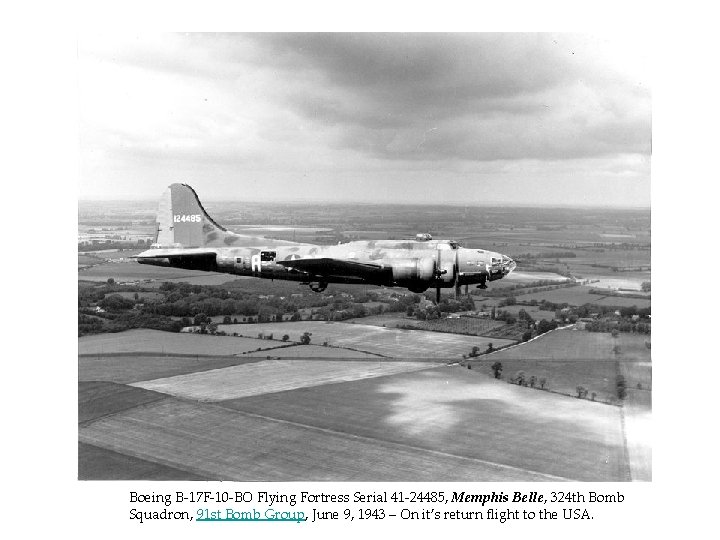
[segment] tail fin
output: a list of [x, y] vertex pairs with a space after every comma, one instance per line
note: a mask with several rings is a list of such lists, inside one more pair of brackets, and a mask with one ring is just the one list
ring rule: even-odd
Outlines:
[[169, 186], [161, 198], [158, 209], [156, 239], [155, 244], [159, 247], [176, 247], [191, 248], [198, 247], [231, 245], [237, 236], [216, 223], [205, 211], [194, 189], [188, 185], [176, 183]]

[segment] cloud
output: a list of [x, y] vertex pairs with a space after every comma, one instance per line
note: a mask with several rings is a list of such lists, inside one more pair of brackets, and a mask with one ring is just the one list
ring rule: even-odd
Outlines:
[[[651, 103], [643, 55], [634, 54], [628, 42], [568, 34], [167, 34], [163, 35], [84, 36], [80, 41], [81, 191], [88, 193], [137, 192], [159, 193], [167, 179], [208, 181], [231, 193], [242, 178], [268, 179], [254, 184], [261, 198], [306, 196], [317, 185], [315, 195], [339, 199], [353, 191], [332, 189], [363, 176], [371, 185], [394, 182], [388, 193], [403, 194], [412, 185], [437, 186], [441, 178], [459, 190], [477, 191], [478, 183], [508, 176], [507, 170], [528, 172], [533, 177], [513, 179], [513, 191], [498, 184], [493, 195], [516, 197], [517, 185], [530, 185], [539, 175], [566, 186], [568, 178], [594, 189], [602, 179], [640, 183], [631, 190], [637, 202], [637, 193], [649, 193]], [[315, 185], [292, 182], [299, 173], [317, 176]], [[598, 193], [596, 199], [603, 202], [607, 195]], [[458, 178], [447, 175], [461, 170]]]
[[282, 34], [254, 36], [270, 50], [291, 91], [284, 96], [287, 106], [318, 126], [345, 127], [335, 143], [386, 159], [464, 159], [481, 161], [503, 159], [566, 159], [628, 153], [650, 153], [650, 92], [598, 56], [591, 39], [583, 36], [506, 34]]

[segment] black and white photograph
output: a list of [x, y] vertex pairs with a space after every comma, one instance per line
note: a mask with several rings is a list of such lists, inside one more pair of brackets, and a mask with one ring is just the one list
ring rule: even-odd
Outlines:
[[77, 40], [79, 160], [78, 203], [78, 480], [300, 482], [652, 482], [651, 235], [652, 96], [649, 48], [642, 40], [620, 34], [525, 32], [380, 32], [84, 33]]

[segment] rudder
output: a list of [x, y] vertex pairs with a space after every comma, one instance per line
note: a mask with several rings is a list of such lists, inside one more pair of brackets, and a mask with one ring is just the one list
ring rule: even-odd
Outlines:
[[181, 247], [185, 248], [202, 247], [212, 244], [226, 236], [233, 236], [227, 230], [216, 223], [205, 211], [196, 193], [192, 187], [185, 184], [175, 183], [170, 185], [161, 198], [159, 205], [157, 217], [156, 245], [160, 247]]

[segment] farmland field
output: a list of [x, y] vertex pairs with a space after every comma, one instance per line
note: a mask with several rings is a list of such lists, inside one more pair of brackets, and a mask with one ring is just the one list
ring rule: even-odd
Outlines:
[[[596, 393], [596, 400], [606, 403], [618, 403], [615, 384], [618, 367], [616, 362], [608, 360], [591, 361], [579, 360], [522, 360], [502, 359], [502, 381], [517, 377], [520, 371], [524, 372], [527, 381], [532, 375], [536, 377], [536, 388], [541, 388], [540, 379], [545, 378], [544, 388], [549, 391], [561, 393], [572, 397], [577, 396], [576, 388], [581, 385], [589, 391], [587, 397], [591, 399], [592, 393]], [[470, 362], [473, 373], [479, 376], [493, 377], [493, 371], [491, 367], [497, 360], [491, 355], [486, 358]]]
[[[521, 359], [538, 360], [580, 360], [589, 361], [602, 360], [646, 362], [650, 362], [650, 350], [646, 348], [645, 343], [649, 338], [645, 336], [622, 333], [617, 338], [613, 338], [610, 333], [589, 332], [571, 329], [563, 329], [547, 333], [526, 343], [494, 353], [485, 359], [500, 360], [517, 360]], [[620, 354], [616, 355], [613, 351], [615, 345], [620, 345]]]
[[180, 480], [189, 481], [210, 479], [203, 476], [197, 475], [185, 470], [167, 466], [156, 462], [141, 459], [96, 446], [79, 442], [78, 447], [78, 480], [85, 480]]
[[110, 382], [96, 381], [92, 382], [80, 382], [78, 389], [78, 402], [79, 422], [84, 422], [95, 419], [140, 405], [167, 398], [166, 395], [143, 389]]
[[288, 360], [264, 360], [256, 362], [207, 371], [138, 382], [134, 386], [180, 397], [203, 401], [216, 401], [283, 391], [298, 388], [322, 385], [359, 379], [377, 377], [403, 372], [427, 369], [434, 365], [426, 362], [359, 361], [347, 360], [340, 361]]
[[570, 305], [579, 306], [588, 303], [592, 303], [598, 300], [598, 296], [590, 293], [591, 287], [585, 286], [577, 286], [573, 287], [563, 288], [547, 291], [517, 295], [517, 301], [528, 302], [534, 299], [539, 302], [543, 300], [554, 303], [566, 303]]
[[[377, 327], [372, 325], [305, 321], [306, 322], [263, 323], [251, 325], [253, 332], [271, 333], [277, 337], [287, 333], [292, 341], [299, 341], [303, 332], [310, 332], [313, 345], [327, 341], [332, 346], [345, 347], [380, 354], [387, 357], [412, 358], [434, 357], [441, 358], [459, 357], [470, 352], [473, 346], [477, 346], [484, 350], [490, 342], [497, 348], [514, 342], [495, 338], [491, 339], [472, 336], [454, 335], [435, 332]], [[247, 331], [247, 325], [219, 325], [218, 328], [228, 333]]]
[[102, 448], [141, 460], [149, 461], [171, 469], [181, 469], [196, 477], [221, 480], [250, 481], [346, 481], [362, 479], [368, 481], [471, 481], [546, 480], [552, 477], [521, 468], [515, 468], [449, 454], [440, 454], [422, 449], [325, 430], [260, 416], [243, 414], [233, 410], [209, 404], [197, 404], [170, 399], [98, 420], [80, 430], [80, 442]]
[[419, 320], [409, 321], [405, 323], [405, 328], [411, 327], [415, 329], [439, 332], [454, 333], [481, 336], [496, 328], [505, 326], [505, 322], [492, 320], [488, 318], [464, 317], [446, 318], [427, 320], [423, 321]]
[[387, 313], [380, 315], [375, 315], [342, 321], [347, 324], [353, 323], [358, 324], [394, 328], [399, 324], [403, 324], [418, 320], [414, 317], [408, 317], [402, 313]]
[[273, 348], [283, 344], [279, 342], [227, 336], [218, 336], [167, 332], [144, 329], [136, 329], [117, 333], [90, 335], [79, 338], [79, 354], [146, 353], [177, 354], [218, 355], [230, 355], [253, 351], [259, 348]]
[[504, 278], [502, 282], [513, 284], [521, 284], [527, 282], [531, 282], [543, 280], [562, 282], [567, 281], [568, 278], [559, 274], [548, 272], [529, 272], [516, 270]]
[[117, 383], [131, 383], [149, 379], [173, 376], [227, 367], [253, 361], [254, 360], [246, 357], [228, 356], [201, 357], [185, 356], [156, 356], [136, 354], [121, 354], [123, 355], [80, 356], [78, 360], [79, 364], [79, 381], [111, 381]]
[[618, 307], [630, 307], [635, 306], [639, 309], [651, 307], [651, 301], [648, 299], [634, 298], [630, 298], [619, 296], [603, 296], [595, 295], [597, 299], [592, 303], [603, 306]]
[[[260, 357], [265, 358], [269, 356], [272, 358], [301, 358], [306, 359], [319, 358], [330, 359], [353, 358], [379, 359], [378, 355], [347, 349], [334, 347], [327, 347], [320, 345], [296, 345], [289, 347], [278, 348], [267, 351], [249, 352], [243, 355], [244, 358], [249, 357]], [[276, 343], [281, 344], [281, 341]]]
[[619, 408], [520, 387], [478, 376], [460, 367], [445, 367], [385, 377], [239, 399], [221, 403], [226, 407], [338, 432], [410, 446], [576, 480], [623, 480], [627, 474], [624, 455]]

